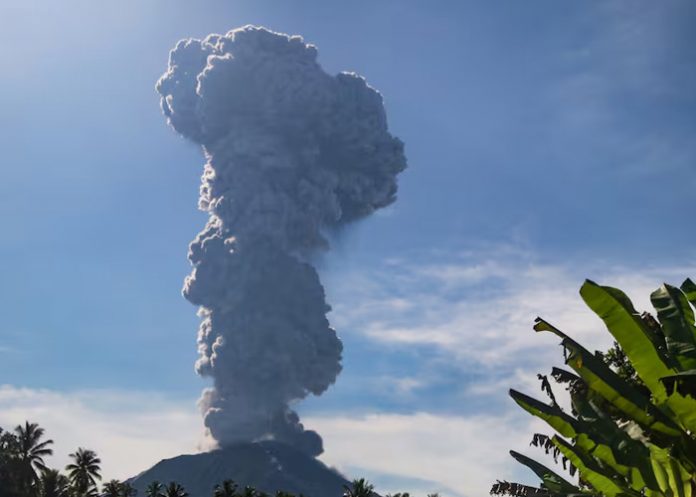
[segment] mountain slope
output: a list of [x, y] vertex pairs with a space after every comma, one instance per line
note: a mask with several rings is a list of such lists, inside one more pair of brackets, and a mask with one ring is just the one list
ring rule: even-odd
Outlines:
[[163, 460], [129, 481], [137, 488], [139, 496], [145, 496], [145, 486], [156, 480], [166, 484], [173, 480], [183, 485], [191, 497], [211, 497], [214, 485], [230, 478], [241, 487], [249, 485], [273, 495], [276, 491], [281, 490], [308, 497], [341, 497], [343, 490], [343, 486], [349, 482], [336, 471], [329, 468], [319, 461], [289, 446], [277, 442], [265, 441], [266, 442], [241, 444], [211, 452], [189, 455], [185, 455]]

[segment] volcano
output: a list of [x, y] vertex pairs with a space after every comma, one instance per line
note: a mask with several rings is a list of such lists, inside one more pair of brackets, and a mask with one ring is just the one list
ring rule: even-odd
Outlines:
[[175, 481], [183, 486], [191, 497], [211, 497], [215, 485], [225, 480], [232, 480], [242, 488], [248, 485], [272, 495], [280, 490], [308, 497], [341, 497], [344, 490], [343, 486], [350, 484], [345, 477], [316, 459], [288, 445], [274, 441], [262, 441], [262, 442], [238, 444], [210, 452], [179, 456], [161, 461], [149, 469], [128, 480], [138, 491], [137, 495], [144, 496], [147, 485], [154, 481], [158, 481], [164, 484]]

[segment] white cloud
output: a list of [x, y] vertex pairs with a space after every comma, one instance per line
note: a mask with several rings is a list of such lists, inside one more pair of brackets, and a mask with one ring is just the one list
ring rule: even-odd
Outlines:
[[[621, 267], [599, 262], [561, 265], [537, 262], [530, 254], [498, 252], [492, 249], [486, 254], [470, 254], [442, 257], [442, 262], [422, 265], [404, 260], [390, 263], [362, 274], [352, 274], [333, 288], [332, 301], [337, 302], [332, 320], [343, 334], [356, 333], [393, 350], [412, 351], [418, 349], [434, 350], [439, 360], [414, 365], [408, 377], [420, 380], [415, 391], [424, 399], [428, 399], [428, 386], [434, 385], [454, 367], [462, 373], [462, 384], [449, 397], [453, 400], [504, 399], [504, 393], [509, 387], [538, 392], [537, 372], [547, 373], [552, 366], [561, 366], [563, 361], [558, 338], [549, 333], [535, 333], [532, 329], [534, 318], [539, 315], [559, 327], [591, 350], [605, 350], [614, 341], [598, 317], [585, 305], [577, 291], [587, 275], [599, 283], [624, 289], [639, 311], [652, 311], [648, 295], [664, 281], [679, 285], [685, 277], [696, 274], [696, 265], [665, 267]], [[433, 409], [446, 410], [452, 406], [437, 406]], [[412, 260], [433, 260], [419, 257]]]
[[[541, 426], [540, 422], [522, 413], [485, 414], [470, 417], [444, 416], [422, 412], [406, 415], [382, 413], [353, 417], [312, 417], [306, 419], [308, 425], [322, 433], [327, 451], [320, 459], [356, 477], [366, 474], [377, 475], [373, 479], [382, 494], [401, 491], [440, 492], [444, 495], [477, 496], [487, 495], [493, 482], [518, 473], [515, 463], [508, 454], [508, 449], [515, 449], [528, 453], [531, 434]], [[407, 484], [414, 479], [420, 479], [433, 484], [424, 483], [417, 490]], [[390, 483], [380, 484], [379, 474], [390, 475]]]
[[373, 379], [373, 380], [386, 395], [395, 395], [402, 398], [406, 396], [412, 396], [421, 388], [427, 385], [427, 379], [412, 376], [400, 377], [389, 375], [384, 375]]
[[74, 452], [78, 446], [95, 450], [102, 461], [102, 474], [105, 479], [130, 477], [152, 466], [161, 459], [187, 453], [196, 453], [202, 431], [201, 419], [194, 402], [174, 402], [154, 393], [139, 392], [89, 391], [70, 393], [22, 388], [5, 385], [0, 387], [0, 426], [8, 430], [26, 420], [37, 423], [46, 430], [46, 436], [54, 440], [54, 455], [46, 460], [49, 466], [61, 469], [69, 462], [68, 454]]
[[550, 345], [558, 341], [545, 333], [535, 334], [532, 330], [533, 319], [540, 315], [591, 348], [605, 348], [611, 344], [611, 338], [600, 321], [585, 305], [578, 293], [585, 276], [595, 279], [598, 283], [621, 288], [631, 297], [638, 310], [652, 310], [648, 295], [664, 280], [676, 284], [695, 272], [695, 266], [638, 268], [620, 267], [598, 263], [570, 265], [566, 266], [534, 262], [530, 256], [520, 255], [498, 259], [468, 255], [465, 259], [448, 260], [440, 264], [420, 265], [403, 261], [397, 266], [393, 263], [361, 275], [354, 274], [334, 289], [336, 306], [332, 319], [343, 333], [360, 333], [375, 341], [391, 345], [418, 346], [434, 346], [471, 368], [482, 366], [499, 368], [502, 363], [510, 364], [510, 370], [520, 365], [520, 361], [538, 363], [535, 357], [541, 357], [548, 353], [555, 358], [558, 351]]
[[[485, 254], [477, 253], [442, 257], [442, 262], [422, 265], [403, 259], [338, 280], [332, 300], [339, 303], [332, 318], [343, 333], [358, 333], [385, 346], [409, 349], [423, 347], [436, 349], [447, 365], [456, 364], [466, 373], [478, 375], [450, 395], [479, 400], [479, 406], [463, 415], [442, 415], [442, 406], [432, 405], [428, 399], [429, 383], [438, 373], [429, 369], [427, 378], [415, 375], [403, 378], [405, 388], [416, 379], [414, 403], [422, 411], [408, 414], [383, 413], [358, 416], [323, 416], [306, 418], [307, 424], [323, 435], [327, 452], [322, 458], [353, 475], [375, 475], [377, 484], [381, 474], [391, 475], [379, 489], [384, 492], [409, 490], [409, 479], [417, 478], [425, 481], [417, 490], [424, 492], [439, 490], [446, 495], [486, 495], [495, 479], [524, 480], [535, 484], [534, 475], [527, 475], [507, 454], [512, 448], [548, 462], [548, 458], [528, 446], [534, 431], [550, 432], [544, 424], [526, 415], [511, 403], [503, 403], [510, 386], [542, 398], [536, 374], [563, 363], [557, 337], [547, 333], [534, 333], [531, 328], [534, 318], [540, 314], [590, 348], [606, 349], [612, 341], [600, 320], [585, 306], [577, 291], [587, 275], [601, 283], [625, 290], [639, 310], [651, 310], [649, 294], [663, 281], [679, 284], [686, 277], [695, 273], [696, 266], [670, 267], [619, 267], [598, 262], [572, 265], [540, 263], [528, 254], [491, 250]], [[562, 406], [568, 402], [560, 388], [555, 391]], [[431, 256], [412, 260], [433, 260]]]

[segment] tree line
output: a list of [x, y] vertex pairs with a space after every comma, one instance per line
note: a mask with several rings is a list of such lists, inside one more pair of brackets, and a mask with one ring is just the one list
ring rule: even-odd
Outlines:
[[[69, 455], [71, 462], [64, 468], [64, 472], [48, 467], [44, 458], [53, 455], [53, 440], [45, 438], [45, 430], [36, 423], [27, 422], [17, 426], [11, 431], [0, 429], [0, 497], [137, 497], [137, 491], [129, 482], [113, 479], [99, 486], [102, 479], [101, 462], [95, 451], [81, 447]], [[241, 487], [231, 480], [226, 480], [212, 488], [211, 497], [271, 497], [266, 493], [250, 486]], [[145, 490], [145, 497], [190, 497], [183, 485], [173, 481], [165, 484], [154, 480]], [[377, 497], [373, 485], [364, 479], [356, 479], [349, 485], [344, 486], [343, 497]], [[291, 493], [280, 491], [273, 497], [295, 497]], [[410, 497], [409, 493], [398, 493], [387, 497]], [[428, 497], [439, 497], [439, 494], [429, 494]]]
[[[65, 474], [47, 467], [44, 458], [53, 454], [51, 439], [44, 439], [45, 430], [37, 424], [26, 421], [23, 425], [16, 426], [13, 431], [6, 431], [0, 428], [0, 497], [95, 497], [99, 495], [97, 481], [101, 479], [100, 468], [100, 460], [94, 451], [80, 447], [73, 453], [69, 454], [71, 461], [65, 468]], [[133, 497], [131, 493], [122, 497]]]

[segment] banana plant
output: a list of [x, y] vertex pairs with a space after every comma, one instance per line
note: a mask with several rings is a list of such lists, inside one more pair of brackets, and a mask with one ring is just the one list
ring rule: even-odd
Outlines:
[[552, 436], [535, 434], [532, 442], [570, 467], [571, 475], [578, 471], [577, 483], [572, 482], [527, 456], [511, 451], [512, 456], [535, 473], [542, 480], [538, 488], [501, 480], [492, 486], [491, 494], [505, 494], [517, 497], [564, 497], [586, 495], [613, 497], [696, 497], [696, 331], [694, 311], [696, 304], [696, 285], [688, 278], [679, 288], [664, 284], [649, 296], [656, 315], [639, 313], [622, 290], [586, 281], [580, 289], [581, 298], [603, 322], [634, 377], [630, 378], [609, 365], [606, 356], [598, 352], [592, 353], [552, 324], [540, 318], [535, 319], [534, 331], [553, 333], [561, 339], [566, 364], [572, 371], [554, 367], [550, 376], [570, 393], [571, 413], [558, 406], [547, 377], [539, 374], [543, 389], [550, 398], [550, 404], [511, 389], [510, 396], [524, 410], [546, 422], [556, 433]]

